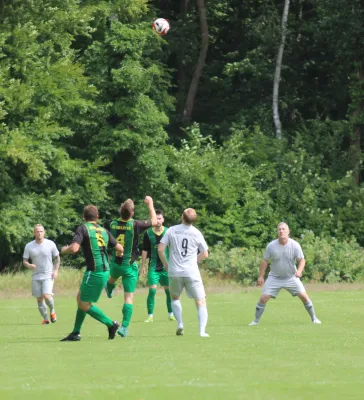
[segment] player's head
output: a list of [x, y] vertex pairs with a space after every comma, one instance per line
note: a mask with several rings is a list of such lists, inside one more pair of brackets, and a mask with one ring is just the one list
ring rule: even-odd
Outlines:
[[123, 220], [127, 220], [133, 217], [134, 215], [134, 204], [133, 200], [129, 199], [128, 199], [123, 203], [121, 204], [120, 211], [120, 215]]
[[284, 240], [288, 238], [290, 233], [290, 232], [288, 224], [284, 222], [280, 222], [277, 227], [277, 232], [278, 238]]
[[34, 238], [35, 236], [36, 240], [42, 240], [45, 236], [45, 231], [44, 227], [40, 224], [36, 224], [34, 227], [33, 234], [34, 232]]
[[157, 219], [157, 225], [155, 226], [160, 227], [163, 225], [164, 221], [164, 214], [162, 210], [157, 209], [156, 211]]
[[84, 207], [83, 218], [87, 221], [96, 221], [99, 217], [98, 209], [96, 206], [92, 205], [88, 205]]
[[182, 216], [182, 223], [189, 225], [192, 225], [197, 219], [197, 215], [196, 211], [192, 208], [188, 208], [184, 210]]

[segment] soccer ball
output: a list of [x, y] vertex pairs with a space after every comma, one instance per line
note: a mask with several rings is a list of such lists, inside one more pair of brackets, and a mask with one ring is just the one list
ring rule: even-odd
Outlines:
[[160, 35], [164, 35], [169, 31], [170, 27], [169, 23], [166, 19], [162, 18], [159, 18], [155, 20], [152, 25], [153, 29]]

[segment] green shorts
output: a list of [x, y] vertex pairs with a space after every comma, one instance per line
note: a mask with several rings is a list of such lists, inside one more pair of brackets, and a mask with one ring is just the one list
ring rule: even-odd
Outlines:
[[96, 272], [86, 271], [83, 278], [82, 282], [80, 286], [80, 300], [85, 302], [89, 302], [93, 303], [98, 301], [103, 290], [110, 275], [110, 271]]
[[138, 264], [135, 262], [129, 265], [120, 265], [111, 263], [110, 268], [110, 275], [113, 279], [117, 280], [121, 275], [122, 281], [124, 292], [132, 293], [135, 292], [136, 287], [138, 280]]
[[169, 282], [168, 273], [166, 270], [158, 271], [154, 269], [149, 269], [148, 274], [148, 286], [157, 285], [159, 282], [161, 286], [169, 286]]

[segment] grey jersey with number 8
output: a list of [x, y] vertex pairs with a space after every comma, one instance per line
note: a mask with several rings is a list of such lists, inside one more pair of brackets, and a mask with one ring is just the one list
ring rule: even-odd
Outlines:
[[198, 252], [204, 252], [208, 250], [208, 247], [204, 238], [200, 231], [192, 225], [188, 225], [180, 224], [181, 225], [176, 225], [169, 228], [164, 236], [161, 240], [162, 243], [169, 247], [168, 275], [171, 277], [187, 277], [196, 278], [200, 277], [197, 261]]

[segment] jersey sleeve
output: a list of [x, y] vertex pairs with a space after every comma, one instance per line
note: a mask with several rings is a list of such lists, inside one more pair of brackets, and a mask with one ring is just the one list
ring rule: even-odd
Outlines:
[[117, 240], [114, 237], [110, 232], [109, 230], [106, 230], [109, 238], [109, 246], [114, 247], [118, 244]]
[[52, 257], [57, 257], [59, 254], [59, 252], [55, 243], [53, 241], [52, 244], [53, 242], [52, 247]]
[[171, 229], [168, 229], [162, 238], [160, 242], [161, 243], [162, 243], [167, 246], [169, 246], [170, 242], [170, 235]]
[[147, 232], [145, 232], [143, 238], [143, 244], [142, 249], [143, 251], [147, 251], [149, 253], [151, 249], [151, 246], [149, 237]]
[[301, 247], [299, 243], [297, 241], [296, 244], [296, 252], [295, 250], [296, 259], [301, 260], [299, 259], [304, 259], [304, 255]]
[[80, 225], [76, 230], [75, 234], [72, 241], [73, 242], [80, 244], [82, 244], [83, 241], [86, 235], [85, 234], [85, 229], [86, 229], [84, 225]]
[[270, 245], [268, 245], [265, 250], [264, 254], [263, 255], [263, 259], [267, 261], [270, 260], [271, 256]]
[[202, 234], [201, 233], [199, 243], [198, 245], [198, 249], [200, 253], [204, 252], [208, 250], [208, 246]]
[[136, 234], [139, 235], [145, 230], [150, 227], [152, 226], [152, 224], [151, 220], [134, 220], [134, 229]]
[[23, 259], [28, 259], [30, 258], [29, 249], [28, 243], [25, 247], [23, 255]]

